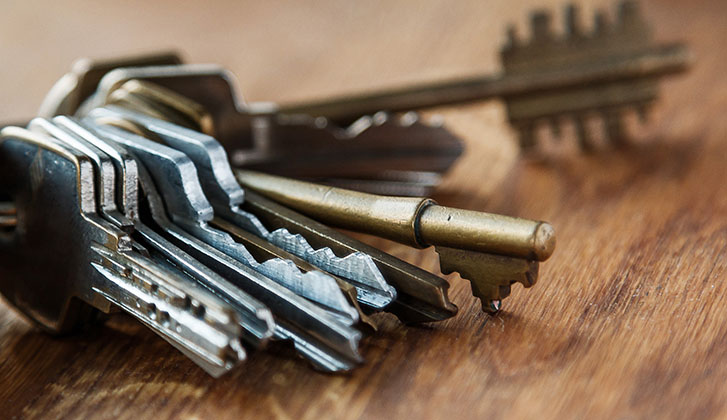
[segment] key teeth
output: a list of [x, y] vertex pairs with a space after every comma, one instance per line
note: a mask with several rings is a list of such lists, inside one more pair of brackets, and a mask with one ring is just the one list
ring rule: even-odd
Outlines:
[[[333, 274], [362, 284], [367, 287], [383, 293], [386, 297], [385, 302], [375, 307], [384, 307], [396, 298], [396, 290], [390, 285], [386, 281], [371, 257], [364, 253], [358, 252], [341, 257], [336, 256], [334, 252], [328, 247], [314, 249], [302, 235], [290, 233], [285, 227], [274, 231], [266, 237], [273, 244], [307, 261], [313, 265]], [[362, 290], [358, 287], [359, 292], [359, 299], [368, 304], [372, 304], [374, 296], [369, 295], [373, 292]], [[380, 300], [381, 296], [376, 296], [376, 301]]]
[[292, 261], [279, 259], [271, 259], [261, 264], [267, 272], [276, 272], [283, 273], [288, 276], [282, 278], [286, 287], [293, 291], [297, 294], [334, 311], [341, 316], [336, 317], [344, 320], [346, 325], [352, 325], [358, 321], [358, 312], [348, 302], [333, 278], [321, 272], [312, 271], [303, 273], [298, 269]]
[[568, 4], [565, 9], [565, 27], [566, 25], [565, 37], [568, 39], [572, 39], [582, 37], [584, 33], [580, 18], [580, 9], [577, 5], [573, 4]]
[[551, 25], [552, 17], [549, 11], [536, 11], [531, 14], [531, 22], [530, 20], [532, 41], [535, 42], [545, 42], [553, 40], [553, 34]]
[[[586, 31], [581, 23], [580, 9], [577, 4], [572, 3], [565, 6], [563, 16], [564, 31], [562, 36], [557, 36], [552, 27], [552, 14], [546, 10], [537, 10], [530, 14], [530, 39], [524, 42], [518, 39], [514, 25], [509, 25], [507, 31], [507, 39], [500, 52], [507, 54], [520, 50], [527, 50], [536, 44], [539, 48], [545, 45], [568, 45], [574, 39], [585, 41], [589, 45], [597, 46], [602, 44], [605, 36], [622, 32], [632, 34], [643, 34], [649, 32], [649, 27], [643, 16], [637, 1], [625, 0], [617, 6], [615, 19], [611, 20], [605, 12], [600, 10], [595, 11], [593, 15], [594, 26], [590, 31]], [[574, 48], [584, 49], [584, 43], [578, 43]]]
[[637, 1], [629, 0], [625, 0], [618, 5], [617, 14], [616, 25], [624, 28], [633, 29], [637, 29], [643, 28], [644, 22], [640, 7]]
[[358, 313], [348, 302], [333, 278], [321, 272], [302, 272], [292, 261], [279, 258], [273, 258], [261, 263], [257, 261], [243, 245], [236, 242], [228, 235], [214, 230], [208, 230], [208, 232], [215, 235], [225, 245], [226, 251], [237, 260], [287, 288], [297, 294], [319, 304], [332, 308], [337, 312], [344, 315], [351, 324], [358, 320]]

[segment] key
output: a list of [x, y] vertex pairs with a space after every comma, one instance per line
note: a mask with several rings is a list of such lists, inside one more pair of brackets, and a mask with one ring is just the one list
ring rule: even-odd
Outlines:
[[[320, 369], [331, 371], [349, 370], [362, 361], [357, 348], [362, 333], [342, 323], [323, 308], [296, 295], [291, 291], [264, 275], [253, 270], [250, 266], [263, 266], [247, 256], [241, 255], [240, 249], [231, 249], [232, 244], [216, 242], [220, 235], [210, 236], [204, 219], [213, 213], [198, 184], [194, 167], [182, 153], [171, 153], [175, 165], [169, 165], [162, 151], [164, 147], [115, 127], [97, 125], [89, 120], [95, 132], [105, 139], [131, 149], [136, 157], [148, 168], [158, 172], [149, 176], [140, 170], [140, 178], [144, 192], [157, 209], [156, 216], [165, 227], [170, 240], [219, 274], [234, 282], [271, 309], [275, 318], [276, 327], [274, 338], [293, 341], [297, 351]], [[281, 273], [291, 272], [288, 264], [274, 261], [262, 269], [282, 281]], [[176, 225], [180, 221], [182, 229], [174, 229], [162, 216], [164, 206], [175, 219], [172, 224]], [[155, 183], [167, 189], [163, 206], [154, 188]], [[174, 191], [172, 179], [186, 190]], [[230, 257], [226, 252], [231, 251], [238, 253], [236, 258]], [[226, 249], [224, 253], [217, 248], [220, 244]], [[205, 239], [199, 238], [190, 231], [201, 234]], [[237, 258], [247, 258], [246, 265]], [[180, 161], [185, 170], [179, 170]], [[203, 219], [193, 219], [199, 214]]]
[[[102, 193], [107, 196], [103, 201], [112, 214], [120, 212], [114, 205], [116, 193], [114, 164], [124, 179], [119, 179], [120, 192], [119, 197], [124, 213], [132, 216], [125, 222], [119, 221], [120, 217], [116, 216], [110, 219], [119, 227], [133, 225], [132, 238], [154, 254], [155, 262], [171, 267], [188, 275], [201, 286], [215, 292], [218, 297], [234, 306], [242, 322], [240, 326], [244, 331], [243, 339], [255, 347], [262, 347], [272, 335], [274, 327], [272, 316], [268, 308], [261, 303], [237, 288], [182, 251], [140, 221], [137, 195], [138, 191], [138, 170], [135, 160], [122, 149], [103, 141], [66, 116], [54, 117], [53, 122], [36, 117], [28, 127], [46, 132], [68, 145], [82, 151], [95, 162], [98, 168], [104, 168], [99, 173], [101, 181], [96, 184], [105, 186]], [[111, 156], [116, 156], [114, 163]]]
[[[440, 176], [463, 152], [461, 141], [442, 127], [421, 122], [414, 113], [394, 118], [383, 113], [364, 117], [344, 129], [310, 117], [281, 115], [268, 103], [243, 104], [236, 96], [235, 84], [230, 73], [217, 66], [207, 65], [181, 65], [115, 69], [108, 73], [100, 82], [96, 93], [85, 102], [78, 112], [82, 115], [109, 102], [137, 105], [150, 100], [159, 101], [159, 88], [150, 93], [140, 81], [150, 82], [197, 102], [206, 112], [207, 118], [193, 112], [202, 121], [212, 120], [212, 124], [197, 121], [200, 131], [206, 123], [211, 126], [206, 133], [214, 136], [229, 152], [233, 166], [262, 170], [285, 175], [293, 175], [308, 179], [324, 179], [333, 184], [358, 185], [379, 191], [410, 193], [427, 192], [439, 182]], [[180, 116], [180, 110], [172, 109], [173, 121]], [[188, 117], [186, 121], [196, 120]]]
[[472, 283], [473, 293], [482, 300], [483, 310], [494, 313], [500, 309], [501, 300], [509, 295], [511, 284], [518, 282], [529, 288], [537, 281], [538, 262], [548, 259], [555, 248], [555, 233], [548, 223], [438, 206], [433, 200], [425, 198], [385, 197], [318, 185], [250, 171], [238, 171], [238, 180], [245, 187], [322, 222], [338, 227], [383, 237], [419, 248], [434, 246], [439, 254], [441, 270], [445, 273], [458, 272]]
[[[235, 311], [181, 276], [156, 264], [132, 249], [131, 238], [96, 215], [97, 208], [93, 165], [90, 158], [76, 150], [66, 148], [49, 137], [15, 127], [6, 127], [0, 133], [0, 187], [16, 206], [20, 227], [11, 236], [1, 237], [0, 290], [8, 302], [45, 330], [55, 333], [69, 332], [92, 322], [100, 311], [108, 313], [116, 305], [136, 318], [183, 352], [212, 375], [218, 376], [245, 359], [245, 352], [239, 341], [239, 330]], [[70, 238], [74, 238], [73, 246], [62, 246]]]
[[[603, 13], [596, 14], [594, 30], [589, 33], [581, 28], [577, 6], [571, 5], [566, 8], [565, 29], [563, 36], [555, 35], [551, 25], [551, 15], [543, 11], [533, 12], [531, 20], [531, 37], [529, 42], [518, 38], [515, 28], [509, 27], [507, 44], [501, 50], [503, 73], [492, 76], [478, 76], [345, 96], [326, 100], [279, 106], [278, 113], [321, 117], [338, 124], [346, 124], [360, 117], [381, 111], [400, 112], [500, 98], [506, 105], [509, 122], [518, 133], [522, 149], [527, 150], [536, 146], [535, 129], [544, 124], [553, 128], [556, 135], [561, 121], [570, 119], [579, 124], [589, 113], [597, 113], [605, 123], [605, 135], [612, 143], [624, 142], [623, 117], [626, 111], [634, 108], [642, 117], [658, 98], [658, 80], [664, 76], [685, 71], [692, 60], [688, 48], [680, 43], [654, 44], [651, 28], [644, 19], [635, 1], [624, 1], [619, 4], [617, 19], [610, 24]], [[578, 141], [584, 150], [592, 150], [592, 140], [586, 130], [577, 130]]]
[[[365, 282], [368, 272], [381, 277], [380, 272], [386, 270], [388, 279], [393, 281], [397, 289], [403, 290], [406, 295], [399, 299], [391, 310], [403, 321], [408, 323], [434, 321], [452, 317], [456, 312], [456, 307], [449, 300], [446, 292], [448, 285], [445, 281], [426, 272], [319, 225], [309, 219], [284, 226], [276, 225], [277, 229], [271, 233], [250, 213], [230, 207], [230, 203], [241, 204], [243, 193], [227, 165], [223, 150], [211, 137], [175, 126], [137, 113], [111, 106], [90, 111], [92, 117], [102, 120], [117, 120], [138, 124], [137, 130], [159, 136], [188, 152], [197, 162], [201, 179], [207, 179], [204, 187], [211, 200], [219, 205], [214, 209], [236, 221], [239, 225], [292, 253], [325, 270], [341, 276], [356, 286], [360, 302], [370, 308], [382, 308], [372, 301], [373, 285]], [[319, 249], [315, 250], [306, 241], [307, 236], [316, 237]], [[302, 216], [286, 211], [286, 217], [290, 220], [300, 220]], [[337, 257], [328, 245], [333, 246], [343, 258]], [[267, 205], [255, 209], [263, 213], [268, 211]], [[288, 231], [288, 227], [298, 230], [298, 234], [293, 235]], [[366, 253], [358, 252], [357, 248], [366, 247]], [[273, 218], [270, 222], [275, 224], [277, 218]], [[373, 251], [377, 257], [368, 256]], [[300, 225], [306, 227], [300, 232]]]
[[90, 117], [102, 119], [117, 119], [139, 125], [141, 130], [152, 133], [169, 145], [187, 154], [195, 163], [204, 191], [207, 195], [216, 213], [225, 220], [232, 222], [269, 241], [273, 244], [323, 270], [341, 277], [358, 286], [362, 304], [378, 311], [389, 305], [396, 296], [396, 290], [388, 285], [370, 257], [362, 253], [353, 253], [339, 259], [329, 248], [313, 249], [301, 235], [294, 235], [282, 228], [270, 233], [253, 214], [238, 209], [244, 200], [244, 192], [237, 182], [228, 163], [226, 152], [216, 140], [209, 136], [131, 111], [112, 106], [91, 111]]

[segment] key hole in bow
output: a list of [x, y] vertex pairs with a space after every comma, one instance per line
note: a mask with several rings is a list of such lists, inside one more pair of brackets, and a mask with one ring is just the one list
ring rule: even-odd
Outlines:
[[17, 212], [17, 208], [15, 204], [7, 194], [0, 193], [0, 236], [10, 237], [15, 231], [18, 223]]

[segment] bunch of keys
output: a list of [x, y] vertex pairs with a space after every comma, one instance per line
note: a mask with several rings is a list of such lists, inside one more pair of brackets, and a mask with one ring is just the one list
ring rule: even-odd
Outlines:
[[[485, 312], [497, 312], [515, 282], [530, 288], [538, 278], [538, 266], [555, 250], [553, 227], [543, 222], [444, 207], [427, 198], [379, 196], [330, 186], [334, 185], [399, 195], [425, 195], [462, 152], [461, 142], [440, 125], [421, 122], [415, 113], [392, 116], [380, 110], [395, 112], [499, 96], [506, 100], [511, 122], [520, 130], [522, 147], [532, 147], [532, 126], [539, 121], [594, 111], [603, 113], [610, 134], [619, 135], [618, 115], [624, 107], [649, 105], [656, 97], [655, 77], [683, 69], [689, 57], [682, 45], [654, 47], [633, 3], [625, 2], [614, 26], [600, 22], [594, 34], [584, 34], [577, 23], [575, 9], [569, 9], [567, 42], [553, 39], [546, 14], [533, 17], [533, 45], [522, 45], [513, 32], [503, 55], [506, 72], [502, 77], [478, 79], [325, 102], [284, 107], [263, 103], [244, 104], [237, 96], [233, 76], [218, 66], [182, 64], [176, 55], [161, 55], [102, 63], [83, 61], [53, 87], [36, 118], [26, 128], [6, 127], [0, 133], [0, 291], [11, 304], [48, 332], [64, 333], [92, 323], [106, 313], [122, 310], [141, 321], [215, 377], [243, 362], [249, 349], [263, 349], [270, 340], [292, 342], [296, 352], [317, 368], [328, 372], [348, 371], [362, 362], [358, 342], [376, 329], [370, 314], [386, 310], [406, 323], [441, 321], [457, 314], [445, 280], [332, 229], [338, 227], [380, 236], [419, 248], [435, 247], [443, 274], [456, 272], [469, 281]], [[639, 47], [625, 52], [618, 44], [627, 41]], [[579, 63], [592, 65], [567, 73]], [[326, 186], [299, 180], [325, 181]]]
[[348, 371], [363, 361], [358, 348], [362, 337], [375, 331], [370, 313], [389, 311], [405, 323], [435, 322], [456, 315], [457, 307], [448, 299], [446, 280], [338, 232], [329, 226], [356, 228], [418, 247], [434, 246], [439, 251], [442, 272], [457, 272], [471, 281], [473, 293], [482, 300], [483, 310], [496, 312], [516, 281], [529, 288], [537, 281], [538, 264], [549, 257], [555, 245], [554, 229], [547, 223], [443, 207], [428, 199], [378, 196], [247, 171], [234, 173], [222, 144], [204, 131], [217, 132], [219, 123], [238, 124], [245, 118], [227, 113], [229, 121], [213, 119], [205, 103], [187, 95], [199, 81], [225, 81], [220, 70], [176, 65], [115, 69], [100, 79], [97, 90], [75, 115], [33, 119], [26, 128], [7, 127], [0, 131], [0, 193], [3, 203], [3, 232], [0, 236], [0, 290], [10, 303], [46, 330], [59, 334], [86, 325], [103, 314], [119, 309], [134, 316], [214, 376], [224, 374], [245, 359], [246, 348], [262, 349], [270, 339], [292, 342], [297, 353], [322, 371]]

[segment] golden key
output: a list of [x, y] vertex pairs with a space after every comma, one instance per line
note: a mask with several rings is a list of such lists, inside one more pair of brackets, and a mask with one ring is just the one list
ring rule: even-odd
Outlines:
[[441, 271], [446, 274], [456, 272], [471, 282], [473, 294], [482, 300], [483, 310], [494, 313], [500, 309], [502, 299], [509, 295], [511, 285], [517, 281], [527, 288], [535, 284], [538, 274], [538, 263], [549, 258], [555, 247], [555, 233], [549, 223], [480, 212], [445, 207], [428, 198], [381, 196], [299, 181], [252, 171], [236, 171], [237, 178], [243, 186], [321, 222], [333, 226], [386, 238], [417, 248], [434, 246], [439, 255]]

